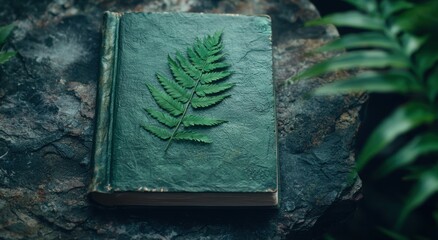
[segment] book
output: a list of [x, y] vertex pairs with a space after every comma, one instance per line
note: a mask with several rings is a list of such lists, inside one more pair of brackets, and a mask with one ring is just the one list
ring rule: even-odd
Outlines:
[[101, 62], [96, 108], [96, 125], [93, 151], [94, 173], [89, 189], [89, 197], [102, 205], [182, 206], [276, 206], [278, 202], [278, 176], [276, 118], [272, 65], [271, 22], [269, 16], [252, 16], [220, 14], [174, 13], [120, 13], [106, 12], [104, 15]]

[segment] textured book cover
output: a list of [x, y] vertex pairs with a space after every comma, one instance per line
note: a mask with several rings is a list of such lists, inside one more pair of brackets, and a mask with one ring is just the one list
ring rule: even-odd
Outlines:
[[96, 127], [94, 149], [94, 174], [90, 187], [90, 194], [93, 199], [105, 205], [210, 206], [277, 206], [278, 176], [275, 104], [272, 69], [271, 24], [268, 16], [255, 16], [183, 13], [115, 13], [107, 12], [104, 17], [101, 68], [98, 90]]

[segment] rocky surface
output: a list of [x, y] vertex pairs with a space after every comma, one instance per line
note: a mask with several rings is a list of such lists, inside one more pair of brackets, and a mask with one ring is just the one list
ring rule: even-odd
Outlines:
[[[311, 97], [308, 93], [314, 88], [330, 80], [330, 76], [286, 85], [284, 80], [326, 56], [305, 53], [337, 35], [335, 30], [328, 28], [302, 28], [303, 22], [318, 17], [317, 11], [308, 0], [211, 1], [189, 0], [144, 1], [138, 0], [123, 1], [103, 0], [96, 1], [66, 0], [18, 1], [0, 0], [0, 24], [15, 22], [17, 27], [5, 48], [18, 50], [18, 56], [0, 67], [0, 239], [9, 239], [239, 239], [310, 239], [318, 237], [327, 227], [340, 221], [354, 209], [354, 204], [360, 196], [360, 180], [351, 181], [349, 177], [354, 165], [354, 142], [360, 122], [359, 111], [364, 100], [364, 96]], [[85, 191], [91, 176], [91, 156], [96, 86], [98, 75], [101, 18], [104, 10], [123, 11], [168, 11], [221, 12], [251, 14], [269, 14], [273, 20], [274, 64], [276, 85], [281, 178], [281, 205], [279, 209], [272, 209], [124, 208], [102, 208], [88, 201]]]

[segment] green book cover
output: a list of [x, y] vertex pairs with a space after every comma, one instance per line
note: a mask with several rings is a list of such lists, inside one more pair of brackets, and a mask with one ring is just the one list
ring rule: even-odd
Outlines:
[[276, 116], [272, 69], [271, 23], [269, 17], [219, 14], [175, 13], [115, 13], [107, 12], [104, 17], [102, 53], [97, 105], [97, 116], [94, 149], [94, 174], [90, 187], [91, 197], [98, 202], [108, 205], [254, 206], [277, 206], [278, 178]]

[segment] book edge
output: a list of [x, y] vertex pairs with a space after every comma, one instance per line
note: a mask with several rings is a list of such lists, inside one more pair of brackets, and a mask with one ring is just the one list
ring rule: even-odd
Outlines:
[[92, 200], [104, 206], [131, 206], [168, 207], [269, 207], [278, 208], [279, 206], [278, 192], [266, 192], [246, 193], [234, 192], [236, 193], [220, 192], [216, 193], [208, 192], [199, 192], [195, 193], [185, 192], [163, 193], [151, 192], [137, 192], [115, 191], [109, 194], [97, 192], [90, 194]]
[[114, 86], [117, 68], [115, 66], [117, 61], [118, 43], [118, 32], [120, 19], [123, 14], [111, 12], [105, 12], [103, 17], [102, 34], [102, 40], [100, 64], [100, 75], [97, 88], [96, 107], [96, 116], [93, 153], [94, 168], [93, 171], [93, 176], [88, 192], [111, 192], [111, 172], [112, 120], [114, 96]]

